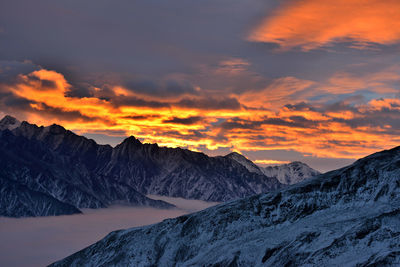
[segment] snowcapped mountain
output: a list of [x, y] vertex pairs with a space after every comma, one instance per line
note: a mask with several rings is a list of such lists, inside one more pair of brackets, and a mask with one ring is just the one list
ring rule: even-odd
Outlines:
[[[262, 175], [263, 173], [260, 167], [255, 164], [244, 156], [236, 152], [233, 152], [229, 154], [224, 157], [234, 160], [242, 165], [247, 168], [248, 171]], [[274, 177], [272, 176], [267, 176], [270, 177]]]
[[297, 183], [309, 178], [316, 176], [321, 173], [313, 169], [306, 164], [298, 161], [292, 162], [288, 164], [284, 164], [275, 166], [269, 166], [264, 168], [258, 166], [244, 156], [236, 152], [232, 152], [224, 157], [234, 160], [242, 165], [247, 168], [248, 171], [269, 177], [273, 177], [278, 179], [280, 183], [285, 185], [289, 185]]
[[19, 121], [15, 118], [8, 115], [6, 115], [0, 122], [0, 130], [3, 130], [7, 129], [11, 130], [16, 128], [20, 126], [21, 122]]
[[316, 177], [274, 192], [257, 195], [212, 207], [202, 211], [173, 219], [169, 219], [157, 224], [113, 232], [98, 242], [50, 266], [400, 266], [400, 146], [391, 150], [379, 152], [359, 160], [347, 167], [320, 175]]
[[46, 194], [32, 190], [27, 187], [16, 182], [0, 176], [0, 216], [15, 217], [38, 216], [43, 216], [81, 213], [80, 210], [73, 206], [62, 202]]
[[[228, 157], [209, 157], [204, 154], [184, 149], [160, 147], [156, 144], [143, 144], [134, 137], [130, 137], [114, 148], [107, 145], [98, 145], [94, 141], [75, 134], [58, 125], [53, 125], [46, 127], [39, 127], [24, 121], [20, 123], [8, 115], [0, 123], [4, 129], [0, 131], [0, 178], [11, 180], [25, 187], [34, 192], [40, 193], [77, 208], [96, 208], [105, 207], [114, 203], [122, 203], [134, 205], [144, 205], [156, 207], [172, 207], [168, 203], [147, 198], [145, 194], [153, 194], [211, 201], [225, 201], [240, 198], [258, 193], [274, 190], [283, 186], [276, 178], [266, 176], [260, 173], [251, 172], [241, 164]], [[0, 206], [0, 210], [11, 209], [5, 205]], [[32, 216], [28, 212], [26, 216]]]
[[263, 175], [250, 172], [243, 166], [235, 161], [224, 157], [209, 157], [202, 153], [195, 152], [185, 149], [160, 147], [156, 144], [143, 144], [138, 140], [131, 136], [114, 148], [112, 158], [104, 167], [101, 172], [119, 178], [116, 178], [134, 187], [140, 192], [147, 194], [161, 195], [191, 199], [197, 199], [209, 201], [225, 201], [235, 199], [254, 194], [273, 190], [282, 186], [275, 178], [270, 178]]
[[[79, 213], [79, 208], [100, 208], [116, 203], [122, 203], [134, 205], [167, 208], [174, 206], [162, 201], [153, 200], [138, 192], [132, 187], [111, 177], [94, 172], [97, 166], [105, 163], [104, 159], [111, 156], [113, 149], [109, 146], [99, 146], [93, 141], [76, 135], [60, 126], [54, 125], [47, 127], [38, 127], [23, 121], [20, 126], [11, 132], [7, 129], [0, 132], [0, 179], [16, 184], [10, 193], [9, 183], [2, 183], [1, 191], [7, 190], [13, 197], [0, 203], [0, 214], [13, 217], [30, 216], [40, 216]], [[36, 207], [53, 205], [54, 201], [62, 203], [67, 208], [63, 210], [61, 204], [56, 211], [44, 208], [39, 212], [35, 212]], [[28, 192], [30, 196], [28, 202], [24, 201]], [[24, 208], [25, 213], [19, 208], [23, 204]], [[8, 212], [13, 210], [19, 211], [16, 213]]]
[[302, 181], [309, 178], [316, 176], [321, 173], [313, 169], [306, 164], [301, 162], [296, 161], [288, 164], [284, 164], [275, 166], [269, 166], [264, 168], [260, 168], [263, 174], [270, 177], [274, 177], [278, 179], [280, 183], [288, 185], [294, 184]]

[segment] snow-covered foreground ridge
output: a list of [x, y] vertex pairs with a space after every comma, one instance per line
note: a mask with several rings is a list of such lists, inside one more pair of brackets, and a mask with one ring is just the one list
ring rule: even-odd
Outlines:
[[[0, 123], [0, 216], [22, 217], [27, 216], [42, 216], [79, 213], [81, 208], [102, 208], [114, 204], [124, 204], [165, 208], [172, 207], [168, 203], [147, 198], [145, 194], [150, 194], [218, 202], [227, 201], [273, 190], [284, 186], [276, 177], [264, 175], [256, 165], [254, 170], [250, 170], [244, 165], [245, 161], [250, 162], [243, 155], [236, 155], [244, 161], [238, 162], [238, 158], [233, 159], [229, 156], [210, 157], [204, 154], [185, 149], [160, 147], [156, 144], [143, 144], [132, 135], [114, 148], [108, 145], [99, 145], [94, 141], [75, 134], [58, 125], [53, 125], [45, 127], [19, 121], [7, 115]], [[303, 169], [290, 173], [294, 176], [299, 175], [304, 178]]]
[[274, 192], [254, 196], [212, 207], [202, 211], [173, 219], [169, 219], [154, 225], [113, 232], [98, 242], [52, 265], [53, 266], [400, 266], [400, 146], [391, 150], [379, 152], [362, 159], [349, 166]]

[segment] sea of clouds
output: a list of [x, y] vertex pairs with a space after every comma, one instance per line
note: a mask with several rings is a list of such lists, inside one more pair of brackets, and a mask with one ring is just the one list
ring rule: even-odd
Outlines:
[[42, 217], [30, 218], [10, 218], [0, 217], [0, 265], [10, 267], [29, 267], [44, 266], [68, 256], [101, 239], [111, 231], [156, 223], [168, 218], [172, 218], [207, 208], [219, 203], [206, 202], [197, 200], [187, 200], [180, 198], [175, 198], [156, 196], [148, 196], [152, 198], [163, 200], [175, 205], [178, 208], [169, 210], [161, 209], [137, 207], [121, 206], [114, 206], [103, 209], [83, 209], [83, 214], [75, 215]]

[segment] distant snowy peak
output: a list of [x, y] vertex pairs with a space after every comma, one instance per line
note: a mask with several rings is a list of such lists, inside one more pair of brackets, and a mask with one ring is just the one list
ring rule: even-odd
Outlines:
[[0, 121], [0, 130], [6, 130], [4, 129], [12, 130], [20, 126], [21, 124], [21, 122], [15, 118], [11, 116], [7, 115]]
[[262, 175], [275, 178], [279, 180], [279, 182], [285, 185], [289, 185], [297, 183], [309, 178], [319, 175], [320, 173], [307, 165], [307, 164], [297, 161], [286, 164], [274, 166], [265, 167], [265, 168], [257, 166], [257, 165], [243, 155], [236, 152], [232, 152], [224, 157], [235, 161], [247, 168], [248, 171]]
[[233, 152], [225, 156], [225, 158], [228, 158], [237, 162], [246, 167], [248, 171], [262, 175], [263, 173], [259, 167], [251, 161], [241, 154], [240, 154], [236, 152]]
[[264, 175], [271, 177], [275, 177], [283, 184], [289, 185], [297, 183], [309, 178], [319, 175], [321, 173], [318, 171], [313, 169], [306, 164], [298, 161], [297, 161], [286, 164], [274, 166], [269, 166], [261, 169]]

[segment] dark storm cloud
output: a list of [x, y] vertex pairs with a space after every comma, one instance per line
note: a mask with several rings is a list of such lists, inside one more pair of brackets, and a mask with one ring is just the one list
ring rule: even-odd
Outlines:
[[[46, 104], [30, 100], [16, 95], [10, 92], [2, 92], [0, 84], [0, 103], [1, 111], [11, 114], [17, 113], [21, 114], [26, 114], [33, 113], [40, 115], [46, 118], [55, 118], [58, 120], [79, 121], [86, 122], [101, 121], [106, 124], [113, 125], [113, 122], [103, 118], [97, 117], [92, 117], [84, 115], [78, 111], [71, 111], [63, 109], [50, 106]], [[26, 118], [24, 115], [20, 117]]]
[[[370, 127], [372, 132], [380, 133], [381, 129], [390, 126], [390, 131], [385, 132], [388, 134], [398, 135], [400, 132], [400, 104], [395, 102], [388, 104], [388, 106], [376, 109], [362, 105], [355, 105], [347, 100], [352, 100], [358, 103], [362, 100], [366, 100], [362, 97], [355, 98], [350, 98], [345, 101], [339, 101], [328, 105], [320, 106], [313, 106], [312, 104], [303, 102], [298, 104], [289, 104], [284, 107], [294, 111], [315, 111], [321, 114], [326, 114], [330, 112], [334, 112], [338, 114], [345, 114], [345, 112], [350, 112], [353, 116], [349, 118], [340, 118], [336, 117], [330, 118], [330, 121], [344, 124], [352, 128], [366, 127]], [[293, 121], [293, 125], [308, 127], [316, 126], [319, 122], [310, 121], [300, 116], [290, 117]], [[386, 101], [383, 99], [379, 99], [376, 101]]]
[[36, 76], [30, 75], [26, 75], [24, 80], [19, 80], [19, 82], [21, 82], [27, 85], [28, 85], [31, 83], [35, 83], [37, 88], [41, 90], [48, 90], [57, 89], [57, 86], [55, 82], [51, 80], [43, 79], [40, 78]]
[[370, 127], [377, 130], [374, 132], [379, 133], [381, 129], [390, 126], [390, 130], [386, 132], [387, 134], [398, 135], [400, 134], [400, 110], [384, 109], [383, 110], [370, 112], [362, 113], [362, 117], [358, 117], [350, 119], [334, 119], [334, 121], [343, 123], [353, 128], [360, 127]]
[[[90, 96], [90, 86], [102, 87], [105, 83], [113, 84], [110, 79], [141, 93], [162, 96], [171, 96], [175, 94], [194, 93], [192, 85], [201, 85], [207, 89], [220, 90], [231, 88], [236, 92], [245, 92], [252, 83], [255, 73], [263, 79], [285, 76], [292, 76], [312, 80], [324, 79], [347, 64], [365, 61], [365, 51], [354, 51], [343, 53], [328, 53], [322, 51], [275, 53], [273, 47], [263, 44], [248, 42], [245, 37], [259, 22], [277, 6], [277, 2], [256, 0], [240, 1], [216, 0], [194, 1], [174, 0], [166, 2], [151, 0], [120, 1], [116, 4], [108, 1], [87, 0], [84, 4], [80, 1], [20, 0], [21, 1], [4, 0], [0, 9], [0, 27], [5, 30], [0, 35], [0, 60], [31, 60], [47, 69], [51, 69], [63, 73], [72, 86], [68, 95], [77, 97]], [[240, 58], [250, 63], [248, 76], [242, 76], [239, 80], [232, 77], [220, 77], [212, 73], [202, 73], [199, 68], [214, 69], [225, 58]], [[400, 60], [397, 51], [383, 50], [382, 53], [372, 53], [367, 56], [374, 66], [390, 65]], [[176, 74], [182, 75], [178, 80], [169, 77]]]
[[155, 118], [159, 118], [162, 116], [158, 115], [132, 115], [128, 116], [123, 116], [122, 118], [126, 119], [137, 120], [147, 120]]
[[241, 119], [239, 118], [233, 118], [219, 124], [219, 126], [218, 127], [224, 130], [243, 129], [249, 129], [253, 130], [256, 129], [260, 129], [261, 123], [256, 121], [255, 122]]
[[304, 102], [299, 102], [301, 103], [291, 104], [286, 104], [284, 107], [288, 108], [290, 110], [297, 110], [295, 111], [304, 110], [309, 110], [314, 111], [315, 109], [311, 104]]
[[[124, 117], [137, 128], [147, 120], [152, 127], [141, 138], [166, 129], [150, 123], [154, 115], [161, 114], [159, 121], [169, 121], [185, 125], [186, 137], [180, 133], [170, 133], [176, 140], [182, 138], [205, 138], [222, 146], [237, 145], [239, 141], [261, 146], [265, 140], [278, 146], [297, 136], [297, 148], [318, 153], [319, 140], [341, 137], [342, 128], [330, 127], [329, 123], [336, 123], [350, 131], [366, 126], [379, 137], [383, 128], [385, 134], [398, 134], [400, 120], [396, 105], [381, 109], [359, 108], [373, 99], [400, 96], [398, 92], [381, 93], [378, 89], [398, 89], [398, 77], [396, 68], [384, 73], [383, 79], [373, 78], [374, 74], [398, 64], [400, 56], [396, 48], [379, 47], [380, 51], [350, 49], [344, 44], [332, 44], [332, 50], [314, 50], [306, 52], [295, 49], [284, 53], [276, 51], [277, 44], [249, 43], [247, 36], [265, 17], [274, 13], [280, 1], [249, 0], [245, 1], [217, 0], [192, 1], [182, 0], [129, 0], [111, 1], [105, 0], [69, 1], [39, 0], [2, 0], [0, 6], [0, 84], [9, 85], [20, 83], [18, 74], [24, 74], [25, 81], [49, 90], [55, 86], [48, 80], [39, 80], [27, 74], [42, 68], [63, 75], [70, 86], [56, 95], [66, 103], [51, 103], [51, 98], [45, 107], [33, 94], [29, 97], [39, 102], [30, 101], [0, 88], [0, 113], [13, 111], [18, 115], [27, 112], [44, 117], [59, 116], [70, 120], [93, 121], [99, 109], [107, 108], [106, 114], [119, 124], [115, 128], [136, 128], [126, 126], [126, 120], [117, 120]], [[190, 116], [207, 118], [201, 121], [207, 131], [188, 131], [194, 120], [184, 120]], [[236, 129], [238, 139], [229, 139]], [[371, 148], [376, 137], [369, 136]], [[219, 118], [218, 111], [226, 111], [223, 116]], [[352, 75], [335, 75], [346, 71]], [[314, 86], [301, 87], [311, 81]], [[150, 115], [141, 114], [142, 108], [146, 110]], [[264, 117], [274, 111], [276, 116]], [[93, 127], [82, 123], [79, 127]], [[272, 81], [289, 81], [276, 84]], [[324, 132], [330, 135], [319, 138]], [[122, 86], [121, 92], [114, 89]], [[326, 143], [335, 146], [341, 143]], [[249, 98], [243, 97], [249, 92]], [[339, 135], [330, 134], [336, 131]]]
[[317, 126], [318, 122], [308, 120], [301, 116], [292, 116], [288, 118], [290, 120], [279, 118], [266, 118], [262, 120], [247, 120], [236, 117], [223, 122], [218, 126], [222, 129], [227, 130], [243, 129], [254, 130], [263, 130], [262, 126], [267, 125], [284, 126], [291, 127], [308, 128], [312, 128]]
[[132, 91], [136, 93], [159, 97], [169, 97], [174, 96], [176, 97], [185, 94], [189, 94], [196, 95], [197, 93], [194, 87], [187, 81], [168, 80], [164, 81], [157, 82], [152, 80], [140, 80], [136, 81], [128, 81], [123, 84], [127, 89]]
[[236, 110], [240, 109], [241, 106], [238, 100], [235, 98], [227, 97], [229, 98], [215, 98], [211, 97], [207, 98], [204, 97], [200, 98], [190, 98], [186, 97], [175, 103], [176, 106], [187, 108], [201, 109], [220, 110]]
[[1, 57], [0, 59], [0, 84], [6, 84], [10, 85], [19, 82], [19, 78], [18, 80], [19, 75], [25, 75], [37, 70], [41, 69], [41, 67], [32, 63], [28, 61], [23, 62], [13, 61], [1, 60]]
[[349, 146], [364, 146], [368, 144], [362, 140], [356, 141], [346, 141], [340, 140], [342, 141], [336, 140], [328, 140], [327, 142], [336, 146], [348, 147]]
[[168, 104], [170, 103], [152, 100], [147, 100], [134, 96], [124, 96], [120, 97], [115, 97], [109, 100], [112, 103], [117, 107], [126, 106], [142, 107], [159, 108], [168, 108], [172, 105]]
[[197, 140], [208, 137], [207, 135], [195, 130], [192, 130], [188, 132], [190, 133], [185, 134], [181, 133], [178, 131], [164, 131], [162, 132], [163, 136], [167, 136], [175, 138], [182, 138], [185, 140]]
[[[121, 0], [117, 3], [90, 0], [84, 3], [76, 0], [68, 1], [59, 1], [39, 0], [34, 3], [28, 0], [16, 1], [7, 0], [2, 2], [0, 13], [0, 25], [5, 31], [0, 35], [2, 46], [0, 53], [0, 59], [22, 60], [29, 59], [48, 69], [53, 69], [64, 74], [71, 83], [87, 82], [94, 85], [93, 80], [101, 79], [103, 73], [113, 73], [118, 76], [122, 84], [126, 84], [136, 90], [164, 95], [169, 95], [171, 90], [177, 93], [194, 91], [190, 81], [177, 84], [168, 80], [169, 75], [175, 73], [193, 74], [198, 71], [196, 65], [205, 63], [209, 65], [216, 64], [222, 58], [235, 52], [246, 42], [240, 37], [246, 33], [248, 25], [247, 21], [255, 15], [261, 16], [260, 7], [265, 8], [268, 4], [253, 0], [233, 3], [227, 0], [194, 2], [176, 0], [172, 3], [160, 1]], [[140, 76], [152, 76], [146, 81], [133, 81], [128, 73]], [[164, 86], [154, 86], [161, 78], [166, 81]]]
[[292, 140], [292, 138], [280, 136], [268, 135], [269, 136], [261, 135], [252, 135], [247, 138], [251, 141], [255, 141], [270, 140], [277, 142], [280, 142]]
[[74, 83], [70, 81], [69, 81], [71, 84], [71, 88], [67, 91], [66, 96], [71, 97], [76, 97], [80, 98], [87, 97], [92, 97], [94, 96], [93, 91], [94, 86], [90, 84], [85, 82], [78, 83]]
[[172, 123], [177, 124], [190, 125], [195, 124], [202, 121], [203, 119], [202, 117], [196, 116], [191, 116], [193, 117], [188, 117], [184, 118], [174, 117], [170, 119], [166, 120], [163, 120], [163, 123]]
[[21, 97], [19, 97], [10, 92], [2, 92], [1, 89], [1, 84], [0, 87], [0, 105], [2, 110], [9, 110], [7, 111], [15, 110], [24, 110], [29, 109], [31, 108], [30, 104], [34, 102]]
[[71, 111], [53, 107], [47, 105], [43, 103], [37, 103], [38, 107], [39, 108], [32, 108], [37, 114], [41, 114], [45, 117], [50, 117], [55, 118], [59, 120], [75, 121], [90, 122], [99, 121], [99, 120], [106, 124], [111, 125], [115, 124], [114, 123], [104, 118], [98, 117], [92, 117], [84, 115], [81, 112], [77, 111]]

